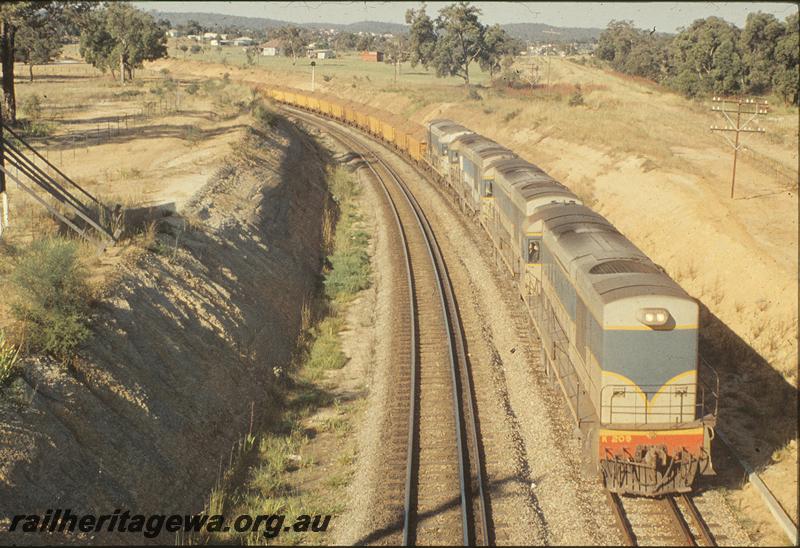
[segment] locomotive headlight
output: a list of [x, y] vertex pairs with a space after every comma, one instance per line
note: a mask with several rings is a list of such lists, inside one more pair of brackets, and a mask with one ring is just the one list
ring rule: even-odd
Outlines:
[[645, 325], [650, 326], [663, 326], [669, 321], [669, 313], [666, 309], [658, 308], [644, 308], [639, 310], [637, 317], [638, 320]]

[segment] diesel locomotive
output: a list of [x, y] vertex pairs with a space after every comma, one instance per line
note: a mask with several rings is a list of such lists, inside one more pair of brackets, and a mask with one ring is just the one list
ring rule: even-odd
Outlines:
[[561, 391], [583, 445], [587, 463], [599, 472], [607, 489], [615, 493], [651, 496], [691, 492], [699, 476], [713, 473], [710, 447], [716, 420], [719, 388], [715, 372], [700, 360], [698, 350], [699, 307], [696, 301], [602, 216], [585, 205], [577, 195], [543, 171], [505, 147], [451, 120], [433, 120], [423, 129], [375, 109], [320, 94], [271, 86], [263, 90], [271, 99], [321, 114], [359, 128], [392, 145], [435, 175], [464, 214], [477, 221], [492, 242], [498, 264], [513, 279], [541, 340], [541, 360], [546, 377]]

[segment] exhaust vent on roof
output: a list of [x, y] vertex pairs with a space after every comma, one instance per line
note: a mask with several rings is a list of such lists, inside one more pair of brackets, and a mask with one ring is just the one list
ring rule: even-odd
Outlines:
[[590, 269], [589, 274], [610, 274], [633, 273], [656, 274], [661, 273], [655, 266], [648, 264], [630, 260], [612, 260], [596, 265]]

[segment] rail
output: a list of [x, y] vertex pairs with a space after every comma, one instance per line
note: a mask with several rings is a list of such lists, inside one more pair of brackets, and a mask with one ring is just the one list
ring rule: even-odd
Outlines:
[[[480, 456], [479, 439], [472, 395], [471, 377], [466, 359], [465, 345], [452, 286], [444, 259], [432, 229], [420, 205], [406, 184], [386, 162], [374, 156], [368, 161], [369, 152], [364, 152], [365, 146], [328, 122], [325, 126], [330, 135], [345, 144], [360, 156], [381, 185], [396, 216], [396, 221], [402, 226], [397, 208], [387, 186], [386, 180], [374, 166], [379, 166], [395, 184], [413, 212], [418, 227], [423, 235], [429, 259], [434, 270], [443, 317], [447, 328], [451, 379], [454, 387], [453, 412], [456, 418], [456, 433], [460, 490], [460, 502], [462, 529], [462, 540], [464, 545], [489, 545], [489, 521]], [[403, 546], [413, 543], [416, 520], [413, 499], [419, 454], [417, 430], [419, 417], [416, 412], [419, 395], [417, 381], [419, 363], [416, 359], [416, 351], [412, 349], [412, 391], [409, 422], [409, 437], [404, 505], [403, 534]], [[318, 116], [288, 108], [295, 115], [319, 125]], [[470, 472], [475, 475], [476, 494], [472, 494]], [[418, 333], [415, 329], [412, 336], [412, 346], [418, 345]], [[471, 459], [465, 438], [467, 434], [472, 447], [473, 455]], [[409, 285], [415, 290], [409, 262]], [[416, 317], [418, 311], [413, 309], [412, 318]]]

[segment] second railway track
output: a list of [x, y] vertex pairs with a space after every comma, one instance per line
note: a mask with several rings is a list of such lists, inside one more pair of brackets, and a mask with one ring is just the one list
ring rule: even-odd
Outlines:
[[[362, 143], [331, 122], [295, 109], [286, 109], [291, 114], [314, 126], [323, 127], [328, 134], [362, 158], [366, 167], [380, 184], [395, 219], [398, 236], [397, 242], [407, 270], [407, 298], [399, 300], [406, 303], [410, 325], [401, 331], [405, 340], [408, 366], [398, 378], [390, 413], [397, 419], [403, 409], [407, 410], [402, 528], [402, 538], [395, 539], [405, 545], [455, 544], [470, 545], [489, 545], [491, 531], [482, 472], [480, 439], [472, 396], [471, 376], [457, 306], [444, 259], [433, 232], [423, 211], [401, 177]], [[388, 486], [399, 486], [398, 478], [386, 478]], [[403, 443], [396, 436], [393, 445], [397, 454]], [[385, 500], [398, 511], [397, 501]], [[395, 492], [396, 500], [402, 495]]]

